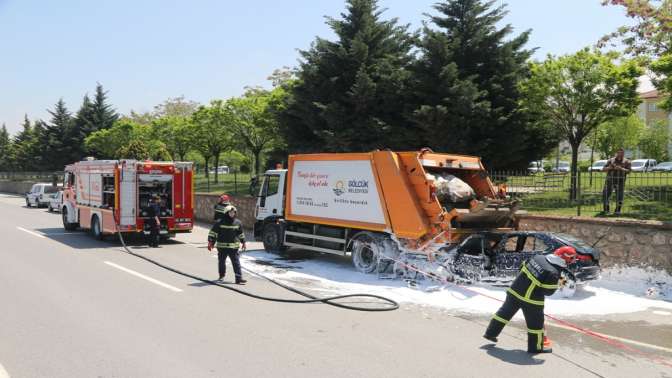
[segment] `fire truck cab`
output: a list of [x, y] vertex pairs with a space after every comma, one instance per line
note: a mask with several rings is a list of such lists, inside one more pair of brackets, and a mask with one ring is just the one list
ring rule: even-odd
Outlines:
[[66, 230], [74, 230], [78, 228], [89, 230], [94, 237], [100, 238], [120, 231], [126, 233], [148, 233], [147, 210], [151, 198], [158, 195], [161, 199], [160, 230], [162, 237], [173, 237], [176, 233], [192, 232], [194, 215], [193, 167], [191, 162], [164, 162], [125, 160], [95, 160], [89, 159], [69, 165], [65, 167], [62, 213], [63, 225]]

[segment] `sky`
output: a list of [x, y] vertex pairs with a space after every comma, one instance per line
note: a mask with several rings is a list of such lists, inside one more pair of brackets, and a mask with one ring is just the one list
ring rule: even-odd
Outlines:
[[[269, 86], [267, 78], [276, 68], [297, 66], [299, 49], [308, 49], [315, 37], [332, 38], [333, 34], [325, 23], [324, 15], [338, 17], [344, 9], [344, 0], [192, 0], [69, 0], [49, 1], [27, 0], [0, 0], [0, 124], [5, 123], [11, 134], [18, 132], [25, 113], [32, 119], [50, 119], [49, 110], [62, 97], [73, 114], [78, 109], [84, 95], [93, 93], [98, 82], [107, 90], [111, 104], [121, 113], [152, 110], [154, 106], [168, 98], [180, 96], [205, 104], [215, 98], [226, 98], [242, 94], [246, 86]], [[497, 0], [508, 5], [509, 14], [503, 22], [513, 25], [516, 33], [533, 29], [528, 47], [538, 47], [535, 58], [542, 59], [548, 54], [565, 54], [593, 44], [602, 36], [629, 22], [621, 8], [600, 6], [601, 0]], [[401, 23], [410, 24], [412, 29], [418, 29], [436, 0], [379, 0], [386, 18], [397, 17]]]

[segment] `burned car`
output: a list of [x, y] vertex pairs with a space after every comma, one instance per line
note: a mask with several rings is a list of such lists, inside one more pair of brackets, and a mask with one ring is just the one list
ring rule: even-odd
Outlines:
[[456, 279], [468, 282], [484, 282], [496, 284], [508, 284], [518, 273], [523, 262], [537, 254], [549, 254], [558, 248], [564, 246], [571, 246], [577, 250], [577, 261], [568, 266], [568, 272], [563, 273], [567, 281], [561, 291], [563, 296], [572, 296], [577, 285], [585, 284], [589, 281], [599, 278], [600, 271], [599, 262], [600, 254], [598, 250], [581, 240], [570, 235], [558, 233], [528, 231], [494, 232], [484, 231], [473, 234], [468, 237], [458, 245], [447, 250], [446, 258], [443, 262], [444, 266], [449, 269]]

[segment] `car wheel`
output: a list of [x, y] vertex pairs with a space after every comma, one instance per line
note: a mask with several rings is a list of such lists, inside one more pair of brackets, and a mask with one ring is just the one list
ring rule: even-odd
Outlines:
[[30, 208], [31, 206], [31, 204], [28, 198], [26, 198], [26, 207]]
[[98, 240], [102, 240], [103, 238], [103, 234], [98, 216], [94, 215], [92, 218], [91, 225], [91, 233], [94, 238]]
[[49, 213], [53, 212], [53, 209], [51, 205], [48, 205], [48, 212], [51, 212]]

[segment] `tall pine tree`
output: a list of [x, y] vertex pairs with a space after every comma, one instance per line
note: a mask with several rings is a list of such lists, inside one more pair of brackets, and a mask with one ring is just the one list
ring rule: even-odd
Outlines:
[[301, 52], [302, 60], [297, 74], [298, 82], [293, 88], [286, 108], [281, 115], [281, 129], [291, 152], [314, 151], [364, 151], [377, 148], [396, 147], [403, 143], [402, 136], [406, 129], [403, 115], [410, 72], [409, 68], [412, 58], [410, 52], [412, 45], [407, 26], [399, 26], [396, 19], [383, 20], [376, 0], [347, 0], [347, 12], [342, 14], [340, 19], [328, 18], [327, 23], [338, 37], [333, 41], [317, 38], [309, 50]]
[[521, 96], [518, 87], [519, 83], [529, 75], [527, 61], [534, 50], [525, 49], [530, 30], [512, 38], [512, 27], [508, 25], [502, 27], [498, 26], [506, 14], [504, 6], [494, 7], [495, 1], [469, 0], [449, 0], [434, 5], [438, 15], [430, 16], [430, 23], [425, 24], [422, 37], [418, 45], [420, 57], [414, 68], [414, 89], [416, 108], [411, 116], [425, 144], [437, 150], [471, 154], [482, 156], [490, 168], [505, 168], [524, 167], [530, 161], [542, 157], [557, 140], [549, 132], [538, 127], [539, 123], [527, 122], [531, 115], [520, 112], [519, 103]]
[[92, 119], [91, 120], [94, 127], [96, 131], [111, 128], [119, 117], [117, 113], [107, 101], [107, 91], [104, 91], [103, 86], [98, 83], [96, 87], [96, 91], [92, 105], [91, 112]]
[[35, 137], [32, 124], [28, 118], [27, 113], [24, 116], [24, 121], [22, 124], [22, 130], [14, 136], [12, 143], [13, 160], [12, 165], [15, 170], [22, 171], [26, 171], [31, 169], [33, 164], [32, 163], [30, 154], [31, 152]]
[[84, 143], [85, 138], [93, 132], [96, 131], [93, 121], [93, 105], [87, 93], [83, 99], [82, 104], [77, 112], [67, 135], [67, 139], [72, 147], [70, 158], [69, 161], [78, 161], [85, 157], [87, 151], [86, 151]]
[[10, 150], [11, 146], [11, 142], [10, 137], [5, 124], [3, 123], [0, 129], [0, 171], [6, 171], [10, 170], [11, 159]]
[[62, 169], [67, 164], [71, 162], [72, 151], [74, 147], [69, 139], [69, 134], [71, 131], [73, 121], [72, 116], [68, 110], [62, 98], [55, 105], [53, 110], [48, 110], [52, 117], [50, 121], [46, 126], [41, 143], [44, 149], [44, 156], [45, 168], [51, 170], [57, 170]]

